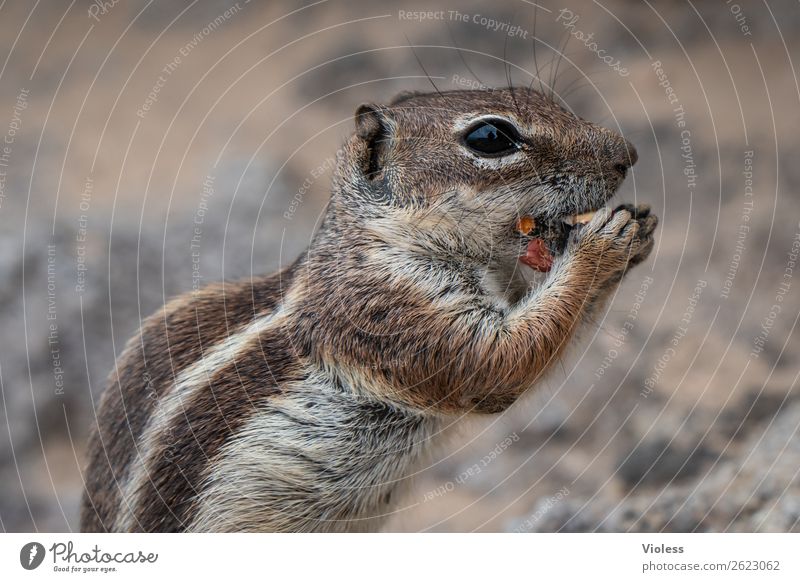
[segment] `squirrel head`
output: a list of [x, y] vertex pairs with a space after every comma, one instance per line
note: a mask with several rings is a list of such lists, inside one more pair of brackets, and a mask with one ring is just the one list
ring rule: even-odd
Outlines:
[[392, 244], [418, 246], [429, 251], [474, 258], [486, 262], [510, 260], [518, 255], [520, 240], [512, 232], [521, 217], [530, 216], [540, 225], [557, 224], [568, 217], [601, 208], [615, 192], [637, 158], [635, 148], [617, 133], [581, 119], [538, 91], [522, 88], [402, 94], [386, 105], [363, 104], [355, 112], [355, 131], [340, 152], [334, 179], [333, 206], [337, 215], [345, 216]]

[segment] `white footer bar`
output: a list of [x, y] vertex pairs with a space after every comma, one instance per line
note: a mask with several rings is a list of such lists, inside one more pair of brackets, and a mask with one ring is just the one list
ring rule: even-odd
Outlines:
[[340, 535], [306, 534], [283, 535], [271, 534], [5, 534], [0, 537], [0, 572], [3, 580], [36, 580], [65, 579], [130, 580], [164, 579], [188, 581], [187, 576], [201, 575], [203, 580], [236, 580], [257, 575], [259, 580], [384, 581], [420, 582], [430, 580], [464, 581], [501, 579], [536, 580], [559, 579], [642, 580], [800, 580], [800, 534], [350, 534]]

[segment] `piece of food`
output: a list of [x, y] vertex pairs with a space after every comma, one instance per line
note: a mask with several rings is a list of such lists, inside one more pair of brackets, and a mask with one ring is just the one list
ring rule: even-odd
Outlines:
[[532, 231], [536, 228], [536, 224], [534, 219], [530, 216], [523, 216], [518, 220], [516, 224], [516, 228], [521, 234], [526, 235], [530, 235]]
[[535, 270], [542, 272], [548, 272], [552, 268], [553, 262], [553, 256], [543, 239], [539, 238], [534, 238], [528, 244], [526, 250], [526, 254], [520, 257], [520, 261]]
[[547, 225], [543, 228], [538, 225], [533, 217], [525, 214], [515, 224], [516, 230], [525, 237], [534, 237], [527, 243], [525, 254], [519, 257], [520, 262], [540, 272], [547, 272], [551, 269], [555, 254], [563, 250], [561, 241], [565, 227], [559, 226]]

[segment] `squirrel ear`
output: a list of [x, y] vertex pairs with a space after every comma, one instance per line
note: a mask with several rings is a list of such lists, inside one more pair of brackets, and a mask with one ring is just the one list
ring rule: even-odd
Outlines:
[[360, 138], [368, 140], [374, 137], [376, 133], [381, 132], [385, 123], [385, 118], [381, 106], [370, 103], [364, 103], [359, 106], [355, 113], [355, 117], [356, 133]]
[[361, 168], [368, 179], [373, 179], [378, 176], [381, 171], [387, 150], [390, 137], [390, 127], [385, 110], [380, 106], [373, 104], [361, 104], [356, 111], [355, 116], [356, 136], [365, 142], [364, 154], [362, 158]]

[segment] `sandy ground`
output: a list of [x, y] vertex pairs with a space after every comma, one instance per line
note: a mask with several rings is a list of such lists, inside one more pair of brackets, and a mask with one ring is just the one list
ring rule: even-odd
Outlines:
[[[352, 113], [360, 102], [386, 100], [401, 89], [429, 89], [426, 70], [440, 89], [506, 84], [505, 60], [515, 83], [529, 83], [534, 72], [534, 9], [530, 2], [308, 2], [121, 2], [106, 9], [87, 3], [5, 1], [0, 4], [0, 271], [0, 526], [7, 531], [76, 530], [84, 444], [96, 401], [113, 361], [144, 315], [197, 282], [267, 272], [295, 257], [310, 239], [328, 196], [331, 157], [352, 126]], [[798, 342], [795, 330], [800, 306], [795, 260], [800, 229], [797, 60], [800, 7], [788, 0], [759, 5], [712, 2], [542, 2], [536, 15], [537, 59], [542, 83], [553, 78], [552, 54], [569, 37], [554, 88], [578, 114], [618, 130], [637, 145], [640, 159], [619, 197], [650, 203], [661, 218], [657, 248], [649, 262], [630, 275], [607, 312], [541, 388], [498, 417], [460, 422], [423, 471], [387, 528], [396, 531], [800, 530]], [[191, 255], [192, 227], [202, 222], [199, 263]], [[417, 10], [442, 11], [424, 22], [408, 16]]]

